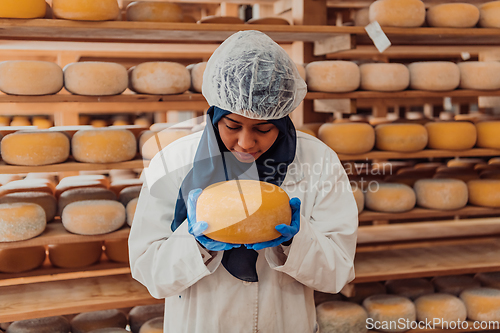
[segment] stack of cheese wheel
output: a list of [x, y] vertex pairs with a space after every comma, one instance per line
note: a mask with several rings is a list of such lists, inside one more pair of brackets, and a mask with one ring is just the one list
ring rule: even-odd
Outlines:
[[64, 67], [64, 85], [66, 89], [73, 94], [92, 96], [104, 96], [121, 94], [128, 86], [128, 76], [126, 68], [120, 64], [107, 62], [80, 62], [70, 64]]
[[[405, 322], [409, 321], [412, 322], [416, 320], [416, 311], [415, 306], [411, 300], [405, 297], [394, 295], [387, 295], [383, 294], [381, 295], [374, 295], [367, 298], [363, 301], [363, 306], [366, 310], [370, 319], [374, 322], [383, 323], [397, 322], [401, 320]], [[384, 331], [393, 332], [403, 332], [407, 330], [406, 328], [396, 328], [393, 324], [391, 328]]]
[[323, 333], [345, 332], [356, 333], [366, 333], [366, 323], [368, 316], [366, 310], [361, 306], [355, 303], [342, 301], [330, 301], [322, 303], [316, 307], [317, 321], [319, 327], [319, 331]]
[[52, 8], [54, 16], [61, 19], [85, 21], [99, 21], [114, 20], [118, 18], [120, 11], [117, 0], [52, 0]]
[[428, 143], [427, 147], [433, 149], [456, 150], [463, 150], [470, 149], [476, 144], [477, 134], [476, 127], [470, 122], [453, 121], [451, 122], [430, 122], [425, 124], [428, 134]]
[[29, 319], [17, 321], [13, 322], [9, 327], [7, 331], [10, 333], [29, 333], [33, 332], [42, 333], [71, 333], [71, 327], [69, 321], [65, 317], [61, 316], [54, 316], [52, 317], [48, 317], [33, 319]]
[[410, 152], [420, 151], [426, 147], [428, 140], [428, 135], [424, 126], [419, 124], [406, 123], [400, 123], [396, 124], [385, 124], [377, 125], [375, 128], [376, 139], [375, 140], [377, 149], [389, 151]]
[[136, 198], [129, 201], [126, 206], [126, 214], [127, 224], [130, 226], [132, 226], [132, 224], [137, 206], [138, 202], [138, 198]]
[[201, 93], [202, 91], [203, 75], [206, 68], [207, 62], [202, 62], [193, 65], [190, 70], [191, 78], [191, 90], [195, 92]]
[[359, 68], [355, 63], [348, 61], [318, 61], [309, 63], [306, 67], [306, 78], [308, 89], [312, 91], [331, 92], [348, 92], [356, 90], [360, 84], [360, 72]]
[[469, 203], [473, 205], [496, 208], [500, 208], [500, 179], [477, 179], [475, 180], [471, 180], [466, 184], [468, 185]]
[[148, 305], [141, 306], [137, 306], [131, 309], [128, 315], [129, 319], [129, 323], [132, 333], [138, 333], [142, 325], [149, 320], [155, 318], [160, 317], [164, 315], [165, 307], [163, 303], [162, 304]]
[[479, 20], [479, 9], [474, 5], [466, 3], [445, 3], [432, 6], [427, 10], [427, 21], [429, 26], [436, 27], [468, 28], [471, 28], [475, 26]]
[[479, 283], [484, 286], [494, 288], [500, 289], [500, 272], [481, 272], [483, 273], [479, 273], [474, 276], [475, 281]]
[[71, 142], [73, 156], [78, 162], [95, 163], [112, 163], [121, 162], [133, 159], [136, 155], [137, 145], [135, 137], [132, 132], [125, 129], [107, 129], [82, 130], [75, 133]]
[[368, 152], [374, 147], [375, 141], [375, 133], [374, 129], [371, 125], [364, 123], [340, 123], [336, 124], [330, 123], [325, 123], [318, 129], [318, 137], [327, 145], [337, 153], [342, 154], [360, 154]]
[[244, 21], [237, 17], [229, 16], [222, 16], [215, 15], [211, 16], [208, 16], [203, 18], [196, 23], [198, 23], [222, 24], [244, 24]]
[[473, 288], [464, 290], [460, 295], [460, 297], [464, 302], [467, 309], [467, 316], [469, 320], [478, 321], [500, 321], [500, 290], [493, 288]]
[[437, 292], [451, 294], [457, 296], [464, 290], [466, 289], [480, 287], [481, 285], [478, 281], [471, 277], [466, 275], [454, 275], [450, 276], [441, 276], [433, 278], [432, 282]]
[[90, 200], [117, 200], [116, 196], [111, 190], [101, 187], [85, 187], [83, 188], [79, 188], [69, 189], [61, 194], [58, 198], [58, 215], [61, 216], [64, 209], [68, 204], [79, 201]]
[[362, 303], [362, 301], [370, 296], [380, 294], [386, 294], [386, 289], [384, 285], [380, 282], [368, 282], [366, 283], [362, 283], [356, 284], [356, 290], [355, 295], [347, 298], [351, 302]]
[[143, 324], [139, 332], [140, 333], [163, 333], [164, 319], [164, 315], [157, 317], [149, 320]]
[[484, 121], [476, 123], [477, 135], [477, 139], [476, 146], [478, 147], [485, 148], [500, 149], [500, 121]]
[[431, 282], [425, 279], [421, 278], [414, 278], [408, 279], [387, 280], [385, 284], [387, 289], [389, 293], [396, 294], [400, 296], [406, 297], [413, 300], [421, 296], [434, 293], [434, 288]]
[[414, 208], [416, 201], [416, 197], [412, 188], [406, 184], [394, 183], [377, 183], [376, 186], [371, 186], [365, 193], [365, 207], [374, 211], [395, 213], [408, 211]]
[[9, 242], [29, 239], [37, 236], [44, 231], [46, 224], [46, 217], [45, 212], [41, 206], [31, 203], [9, 203], [5, 204], [0, 204], [0, 242]]
[[367, 63], [359, 66], [360, 72], [360, 88], [364, 90], [379, 91], [400, 91], [405, 89], [409, 86], [410, 80], [410, 72], [406, 66], [402, 64], [392, 63]]
[[125, 328], [128, 322], [125, 314], [118, 310], [115, 309], [111, 310], [106, 310], [80, 313], [71, 320], [71, 333], [85, 333], [94, 330], [102, 328], [109, 328], [113, 327], [120, 328]]
[[500, 89], [500, 62], [494, 61], [487, 61], [483, 62], [475, 61], [463, 62], [458, 64], [460, 71], [460, 88], [464, 89], [487, 90], [496, 90]]
[[419, 0], [377, 0], [370, 5], [369, 10], [369, 16], [370, 22], [377, 21], [382, 26], [407, 27], [419, 27], [425, 22], [425, 6], [423, 2]]
[[98, 241], [96, 242], [87, 242], [67, 244], [53, 244], [48, 246], [48, 253], [51, 264], [57, 267], [64, 268], [74, 268], [85, 267], [94, 264], [100, 260], [102, 252], [102, 242]]
[[417, 204], [422, 207], [431, 209], [446, 210], [453, 210], [465, 207], [468, 201], [468, 188], [465, 182], [457, 179], [422, 179], [415, 182], [414, 187], [417, 199]]
[[41, 266], [45, 260], [46, 256], [45, 247], [43, 246], [38, 246], [34, 247], [20, 248], [4, 249], [0, 249], [0, 272], [7, 273], [19, 273], [29, 271], [37, 268]]
[[129, 74], [130, 83], [129, 84], [130, 89], [138, 93], [167, 95], [172, 94], [179, 94], [188, 90], [191, 84], [191, 79], [188, 70], [181, 64], [173, 62], [145, 62], [147, 63], [142, 63], [130, 69]]
[[460, 71], [458, 66], [454, 62], [436, 61], [434, 62], [418, 62], [412, 63], [408, 66], [410, 73], [410, 87], [416, 90], [443, 91], [454, 90], [460, 85]]
[[168, 145], [176, 140], [193, 133], [189, 130], [183, 129], [168, 128], [158, 132], [152, 131], [146, 131], [142, 133], [139, 139], [139, 150], [143, 158], [148, 160], [153, 158], [156, 154]]
[[87, 200], [83, 201], [79, 201], [68, 204], [64, 209], [61, 216], [64, 227], [69, 231], [77, 234], [88, 235], [95, 235], [108, 233], [116, 230], [123, 226], [126, 218], [125, 213], [125, 208], [119, 202], [111, 200]]
[[27, 126], [31, 126], [32, 124], [29, 118], [25, 116], [14, 116], [12, 119], [11, 123], [10, 121], [10, 126], [14, 127]]
[[155, 22], [183, 22], [183, 13], [181, 7], [173, 3], [165, 2], [141, 1], [129, 3], [126, 9], [126, 17], [128, 21]]
[[438, 327], [447, 328], [445, 323], [465, 321], [467, 317], [467, 310], [463, 301], [457, 297], [453, 295], [442, 293], [435, 293], [421, 296], [414, 301], [417, 315], [417, 320], [427, 322], [436, 322]]
[[15, 18], [24, 19], [43, 18], [46, 13], [46, 4], [45, 0], [2, 0], [0, 3], [0, 18]]
[[54, 94], [60, 91], [63, 86], [63, 70], [56, 64], [51, 62], [41, 61], [5, 61], [0, 63], [0, 90], [6, 94], [17, 95], [45, 95]]
[[48, 222], [52, 221], [56, 214], [57, 210], [57, 201], [55, 197], [51, 194], [46, 192], [34, 192], [31, 191], [27, 192], [17, 192], [4, 195], [0, 197], [0, 204], [19, 203], [31, 203], [36, 204], [42, 207], [45, 213], [46, 221]]
[[479, 6], [480, 13], [479, 26], [486, 28], [500, 28], [500, 1], [493, 1], [484, 3]]

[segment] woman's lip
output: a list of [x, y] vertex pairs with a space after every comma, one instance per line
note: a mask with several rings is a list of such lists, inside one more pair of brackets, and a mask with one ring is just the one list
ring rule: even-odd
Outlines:
[[235, 154], [240, 158], [244, 160], [253, 159], [255, 159], [255, 155], [256, 157], [257, 153], [246, 153], [234, 151]]

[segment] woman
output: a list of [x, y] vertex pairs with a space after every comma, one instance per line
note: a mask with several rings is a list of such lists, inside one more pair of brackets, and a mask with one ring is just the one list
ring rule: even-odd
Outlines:
[[[205, 130], [178, 140], [165, 148], [153, 158], [145, 173], [145, 184], [141, 192], [129, 239], [131, 269], [133, 277], [145, 285], [155, 298], [166, 298], [164, 331], [170, 333], [213, 333], [258, 332], [270, 333], [315, 332], [316, 324], [313, 290], [335, 293], [354, 278], [353, 261], [356, 242], [357, 210], [347, 177], [335, 153], [316, 138], [296, 131], [288, 115], [300, 104], [306, 94], [306, 85], [299, 75], [296, 67], [285, 51], [264, 34], [256, 31], [246, 31], [233, 34], [214, 52], [207, 65], [203, 80], [203, 94], [210, 105]], [[276, 227], [282, 236], [276, 240], [257, 244], [228, 244], [214, 241], [201, 234], [207, 224], [197, 220], [194, 211], [200, 190], [213, 183], [232, 179], [252, 179], [270, 182], [283, 188], [291, 198], [292, 218], [291, 225]]]

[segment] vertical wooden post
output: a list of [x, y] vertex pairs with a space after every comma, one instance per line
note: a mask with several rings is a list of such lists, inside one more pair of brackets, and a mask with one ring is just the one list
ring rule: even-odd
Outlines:
[[220, 15], [222, 16], [226, 16], [239, 17], [239, 5], [237, 4], [225, 2], [221, 2], [220, 7]]

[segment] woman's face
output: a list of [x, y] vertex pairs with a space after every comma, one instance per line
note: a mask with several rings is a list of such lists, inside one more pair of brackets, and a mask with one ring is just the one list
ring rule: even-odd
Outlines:
[[278, 128], [274, 125], [264, 120], [259, 120], [251, 119], [235, 114], [229, 114], [221, 119], [218, 123], [218, 127], [221, 139], [228, 150], [232, 152], [239, 161], [245, 163], [250, 163], [257, 159], [271, 147], [278, 136], [279, 132]]

